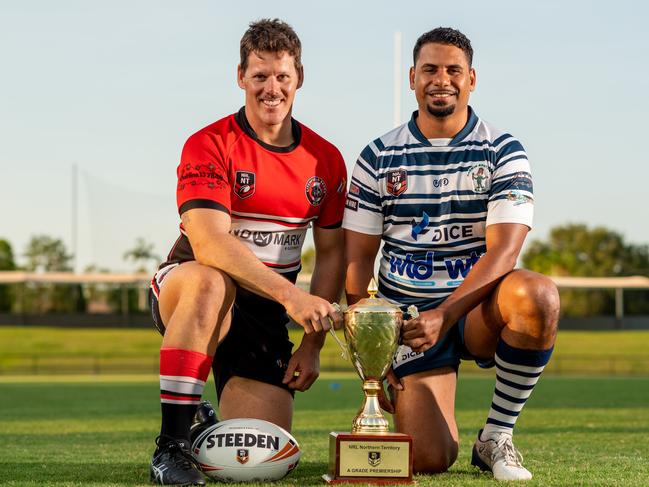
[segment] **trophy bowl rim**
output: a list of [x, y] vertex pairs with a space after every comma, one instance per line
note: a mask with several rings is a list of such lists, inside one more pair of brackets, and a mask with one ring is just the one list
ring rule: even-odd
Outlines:
[[358, 310], [354, 309], [349, 309], [344, 312], [344, 316], [351, 316], [357, 314], [390, 314], [403, 315], [403, 311], [399, 309], [391, 310], [378, 311], [369, 309], [362, 309]]

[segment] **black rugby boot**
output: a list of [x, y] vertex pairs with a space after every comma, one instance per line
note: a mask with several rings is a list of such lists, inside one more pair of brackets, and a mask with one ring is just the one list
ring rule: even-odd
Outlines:
[[192, 486], [204, 486], [206, 483], [196, 461], [192, 456], [190, 452], [187, 440], [178, 440], [167, 437], [159, 436], [156, 440], [157, 448], [153, 455], [150, 468], [150, 479], [152, 483], [163, 485]]
[[214, 408], [208, 400], [202, 400], [198, 406], [190, 429], [190, 434], [191, 444], [193, 445], [198, 436], [209, 427], [218, 423], [218, 419]]

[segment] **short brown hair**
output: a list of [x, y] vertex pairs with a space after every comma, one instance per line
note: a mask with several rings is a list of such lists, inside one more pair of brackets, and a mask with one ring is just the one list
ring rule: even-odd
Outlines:
[[241, 39], [240, 46], [240, 65], [243, 73], [247, 68], [249, 54], [252, 52], [272, 52], [277, 53], [286, 51], [290, 55], [294, 57], [296, 70], [301, 68], [301, 43], [296, 33], [290, 25], [278, 19], [262, 19], [251, 23]]

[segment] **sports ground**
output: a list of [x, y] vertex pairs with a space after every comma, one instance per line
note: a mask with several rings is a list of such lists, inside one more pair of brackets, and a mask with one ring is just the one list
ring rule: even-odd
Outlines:
[[[133, 375], [6, 375], [0, 376], [0, 484], [20, 486], [109, 485], [148, 485], [148, 464], [159, 423], [158, 388], [157, 377], [152, 373]], [[602, 375], [601, 365], [593, 363], [592, 370], [581, 364], [581, 374], [550, 373], [542, 378], [517, 425], [516, 444], [525, 457], [525, 464], [536, 477], [524, 485], [649, 486], [649, 370], [636, 360], [626, 372], [609, 377]], [[361, 399], [359, 380], [349, 372], [324, 372], [309, 392], [297, 395], [293, 433], [302, 446], [302, 459], [298, 468], [279, 485], [321, 485], [320, 475], [327, 469], [327, 444], [329, 431], [347, 431]], [[470, 466], [470, 451], [474, 436], [482, 424], [491, 399], [493, 378], [468, 366], [466, 373], [461, 370], [457, 398], [457, 415], [461, 438], [460, 458], [448, 473], [436, 476], [417, 476], [417, 484], [424, 486], [457, 486], [492, 485], [495, 481]], [[21, 341], [14, 341], [22, 332], [17, 329], [2, 328], [0, 332], [0, 358], [19, 354], [21, 345], [45, 354], [63, 350], [66, 356], [100, 350], [106, 357], [111, 346], [100, 332], [78, 332], [40, 329], [40, 338], [30, 342], [27, 336], [36, 337], [33, 328]], [[637, 358], [649, 338], [647, 332], [592, 333], [564, 333], [559, 339], [556, 356], [601, 355], [609, 365], [615, 351], [621, 372], [625, 369], [622, 352]], [[141, 331], [120, 330], [119, 334], [126, 349], [132, 346], [141, 354], [160, 339]], [[214, 400], [213, 385], [206, 387], [208, 399]], [[127, 361], [125, 355], [112, 358]], [[67, 335], [65, 343], [56, 341]]]

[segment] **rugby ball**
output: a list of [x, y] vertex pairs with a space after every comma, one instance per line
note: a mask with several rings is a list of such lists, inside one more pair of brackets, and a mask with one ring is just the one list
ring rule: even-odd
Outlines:
[[297, 466], [301, 453], [297, 442], [292, 435], [279, 426], [263, 420], [247, 418], [242, 418], [222, 421], [208, 428], [197, 436], [192, 445], [192, 453], [198, 462], [204, 474], [215, 480], [229, 482], [272, 481], [282, 479]]

